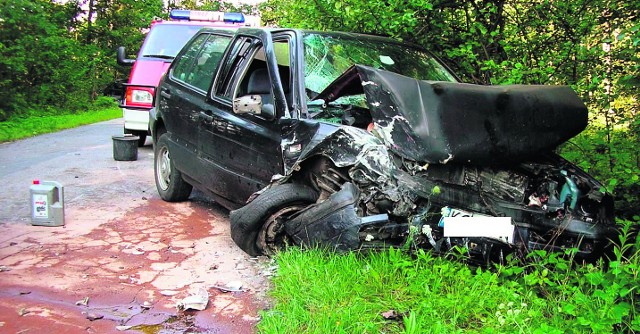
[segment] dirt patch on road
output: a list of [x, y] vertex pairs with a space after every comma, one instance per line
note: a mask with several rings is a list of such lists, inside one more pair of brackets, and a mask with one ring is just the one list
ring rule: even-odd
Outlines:
[[[227, 212], [197, 194], [191, 201], [182, 203], [167, 203], [157, 198], [141, 199], [139, 205], [119, 217], [98, 224], [81, 218], [97, 212], [88, 208], [72, 210], [67, 214], [67, 227], [40, 227], [23, 224], [5, 224], [0, 227], [0, 280], [2, 288], [0, 295], [0, 331], [15, 332], [119, 332], [123, 330], [142, 332], [251, 333], [259, 319], [258, 312], [267, 306], [264, 295], [272, 268], [268, 260], [250, 258], [235, 246], [229, 236]], [[177, 311], [177, 303], [198, 290], [208, 291], [209, 303], [204, 311]]]

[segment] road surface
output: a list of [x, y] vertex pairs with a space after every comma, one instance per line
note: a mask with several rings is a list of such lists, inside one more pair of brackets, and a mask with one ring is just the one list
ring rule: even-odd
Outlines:
[[[139, 149], [137, 161], [125, 162], [113, 160], [111, 135], [121, 135], [123, 126], [119, 119], [0, 145], [0, 183], [4, 192], [0, 196], [0, 332], [70, 332], [109, 333], [113, 332], [176, 333], [251, 333], [259, 319], [259, 311], [267, 306], [264, 296], [269, 276], [274, 269], [266, 259], [251, 259], [234, 245], [229, 235], [228, 212], [195, 192], [189, 201], [181, 203], [165, 203], [157, 196], [153, 176], [153, 153], [150, 145]], [[58, 181], [64, 185], [66, 226], [62, 227], [31, 226], [29, 187], [34, 179]], [[178, 311], [175, 306], [185, 298], [199, 291], [209, 293], [207, 309], [201, 311]], [[223, 292], [240, 287], [240, 292]]]

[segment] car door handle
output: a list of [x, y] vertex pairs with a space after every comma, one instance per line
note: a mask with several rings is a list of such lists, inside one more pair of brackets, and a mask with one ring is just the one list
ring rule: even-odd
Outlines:
[[213, 122], [213, 116], [209, 115], [204, 112], [200, 112], [199, 115], [201, 120], [202, 119], [205, 123], [209, 123], [209, 124]]
[[171, 94], [169, 90], [165, 89], [161, 90], [161, 95], [166, 98], [171, 98]]

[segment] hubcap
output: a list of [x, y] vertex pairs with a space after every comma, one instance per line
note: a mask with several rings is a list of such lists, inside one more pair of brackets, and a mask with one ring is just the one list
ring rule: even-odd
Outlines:
[[167, 190], [171, 182], [170, 178], [171, 172], [170, 155], [166, 146], [159, 149], [159, 154], [156, 165], [157, 171], [157, 178], [158, 184], [162, 190]]

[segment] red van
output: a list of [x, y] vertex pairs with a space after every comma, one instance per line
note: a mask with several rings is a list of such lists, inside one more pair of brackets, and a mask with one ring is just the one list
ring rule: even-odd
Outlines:
[[143, 146], [149, 133], [149, 113], [158, 83], [174, 58], [190, 38], [199, 30], [204, 27], [227, 27], [258, 26], [260, 18], [256, 16], [246, 16], [241, 13], [230, 13], [207, 11], [181, 10], [172, 10], [169, 20], [158, 19], [153, 21], [136, 59], [126, 59], [124, 46], [117, 49], [117, 60], [120, 65], [132, 65], [128, 83], [126, 85], [120, 106], [123, 110], [124, 126], [124, 133], [139, 136], [138, 146]]

